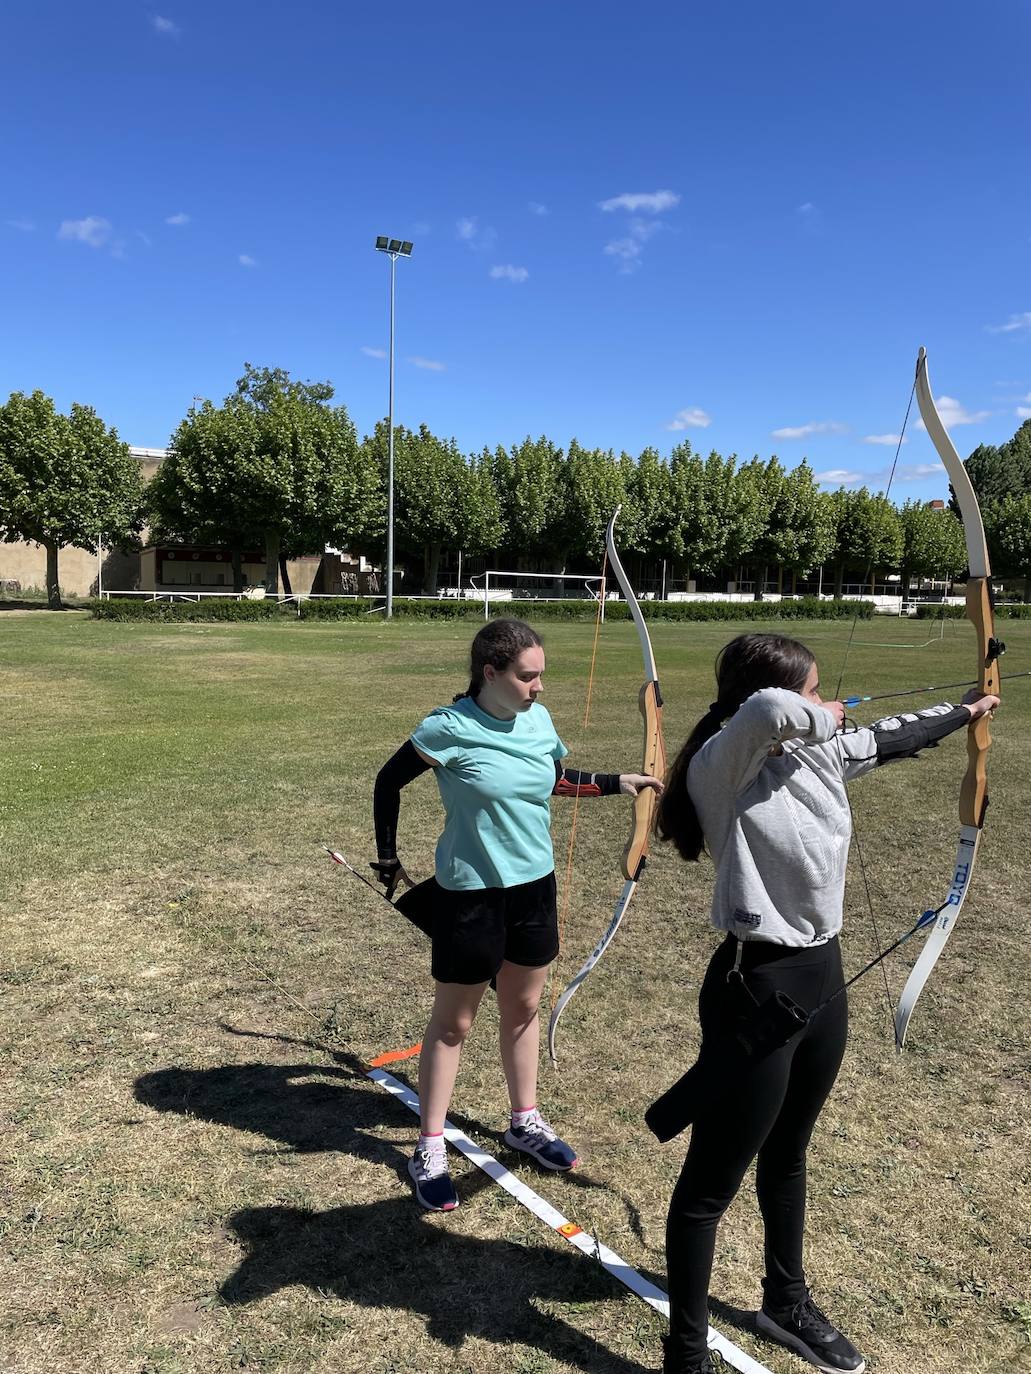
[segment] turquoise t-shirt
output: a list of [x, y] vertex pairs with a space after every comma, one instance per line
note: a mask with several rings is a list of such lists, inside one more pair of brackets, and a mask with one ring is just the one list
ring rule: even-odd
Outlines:
[[439, 764], [434, 770], [447, 817], [436, 851], [435, 871], [438, 884], [449, 890], [509, 887], [543, 878], [554, 868], [550, 826], [550, 799], [555, 783], [555, 762], [567, 753], [546, 708], [538, 702], [509, 721], [497, 719], [480, 708], [470, 696], [432, 711], [410, 736], [413, 744], [423, 755]]

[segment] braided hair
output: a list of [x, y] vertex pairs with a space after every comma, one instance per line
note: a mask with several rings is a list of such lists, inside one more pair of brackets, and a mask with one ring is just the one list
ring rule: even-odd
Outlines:
[[486, 623], [473, 639], [470, 656], [470, 682], [466, 691], [458, 694], [452, 699], [457, 702], [465, 697], [477, 698], [484, 682], [484, 669], [487, 664], [502, 672], [526, 649], [542, 646], [542, 639], [527, 623], [514, 618], [500, 618]]

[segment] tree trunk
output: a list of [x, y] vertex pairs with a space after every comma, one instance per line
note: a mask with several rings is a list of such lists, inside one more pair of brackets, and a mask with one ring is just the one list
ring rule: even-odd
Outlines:
[[761, 569], [761, 574], [756, 583], [753, 596], [753, 600], [757, 602], [761, 602], [763, 598], [763, 593], [766, 581], [767, 565], [763, 565]]
[[840, 563], [835, 567], [833, 597], [836, 600], [841, 600], [843, 592], [844, 565]]
[[777, 591], [779, 595], [783, 596], [783, 566], [778, 564], [777, 575]]
[[282, 584], [283, 593], [287, 595], [292, 595], [292, 588], [290, 582], [286, 558], [280, 553], [279, 562], [279, 568]]
[[1024, 579], [1024, 598], [1025, 603], [1031, 602], [1031, 575], [1030, 575]]
[[267, 531], [265, 540], [266, 554], [265, 581], [267, 595], [278, 596], [279, 586], [279, 567], [281, 538], [278, 531]]
[[42, 540], [43, 545], [46, 551], [46, 586], [49, 608], [53, 610], [59, 610], [63, 609], [60, 593], [58, 567], [58, 559], [59, 547], [56, 541]]
[[793, 597], [797, 595], [797, 569], [792, 569], [791, 574], [791, 594]]
[[233, 589], [236, 594], [242, 593], [243, 587], [242, 554], [240, 547], [234, 546], [231, 550], [231, 560], [233, 583]]
[[431, 596], [436, 595], [441, 547], [440, 541], [430, 541], [424, 547], [423, 593]]
[[870, 596], [874, 597], [876, 594], [875, 590], [876, 586], [876, 570], [872, 568], [870, 575]]

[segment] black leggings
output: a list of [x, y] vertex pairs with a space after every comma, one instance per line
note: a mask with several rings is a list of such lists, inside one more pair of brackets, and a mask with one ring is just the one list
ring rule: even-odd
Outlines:
[[[751, 1162], [757, 1158], [756, 1192], [765, 1227], [764, 1304], [775, 1311], [801, 1301], [806, 1291], [802, 1256], [806, 1195], [806, 1150], [818, 1116], [837, 1077], [847, 1038], [847, 997], [838, 996], [785, 1045], [757, 1060], [747, 1060], [733, 1042], [742, 1007], [742, 991], [726, 981], [738, 946], [730, 936], [712, 957], [699, 997], [702, 1042], [700, 1058], [718, 1069], [726, 1087], [694, 1124], [688, 1154], [671, 1202], [667, 1226], [667, 1256], [671, 1317], [670, 1355], [675, 1363], [698, 1361], [706, 1352], [708, 1291], [718, 1222], [735, 1195]], [[808, 1012], [843, 985], [838, 940], [801, 950], [756, 941], [744, 944], [741, 968], [748, 987], [760, 1002], [780, 988]]]

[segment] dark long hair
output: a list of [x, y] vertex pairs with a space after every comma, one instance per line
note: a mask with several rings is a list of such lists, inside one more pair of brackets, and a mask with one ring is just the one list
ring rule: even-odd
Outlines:
[[470, 684], [466, 691], [455, 696], [454, 702], [466, 697], [477, 698], [484, 682], [484, 667], [489, 664], [499, 671], [503, 671], [526, 649], [542, 646], [542, 639], [529, 625], [520, 620], [512, 618], [500, 618], [486, 623], [473, 639], [470, 656]]
[[688, 767], [693, 757], [750, 696], [761, 689], [774, 687], [797, 691], [802, 689], [815, 661], [813, 653], [797, 640], [778, 635], [753, 633], [738, 636], [725, 645], [716, 658], [717, 697], [685, 742], [667, 774], [664, 791], [657, 808], [656, 831], [661, 839], [673, 842], [684, 860], [696, 861], [704, 850], [704, 837], [701, 824], [687, 788]]

